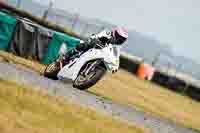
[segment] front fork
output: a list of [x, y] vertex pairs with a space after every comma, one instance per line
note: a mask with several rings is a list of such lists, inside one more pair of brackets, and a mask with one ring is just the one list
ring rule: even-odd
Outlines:
[[88, 75], [89, 73], [90, 72], [94, 70], [94, 68], [96, 68], [99, 64], [100, 66], [101, 61], [99, 60], [95, 60], [94, 62], [90, 63], [88, 63], [84, 70], [82, 72], [83, 75]]

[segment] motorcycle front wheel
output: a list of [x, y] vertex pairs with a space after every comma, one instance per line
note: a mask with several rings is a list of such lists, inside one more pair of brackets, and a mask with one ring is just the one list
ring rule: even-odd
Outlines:
[[89, 72], [87, 75], [83, 75], [82, 72], [79, 72], [79, 74], [73, 84], [73, 87], [81, 90], [86, 90], [94, 85], [103, 77], [106, 72], [106, 69], [105, 68], [101, 66], [96, 66], [98, 67], [94, 68], [94, 70]]

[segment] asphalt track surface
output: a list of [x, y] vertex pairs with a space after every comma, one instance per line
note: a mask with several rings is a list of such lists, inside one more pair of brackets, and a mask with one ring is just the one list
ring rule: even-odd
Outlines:
[[31, 86], [36, 90], [41, 90], [39, 91], [45, 92], [52, 96], [60, 96], [64, 98], [69, 102], [71, 102], [91, 109], [103, 114], [112, 116], [114, 118], [119, 119], [133, 125], [141, 125], [141, 126], [149, 129], [153, 133], [197, 133], [197, 132], [191, 129], [185, 128], [175, 124], [174, 123], [161, 118], [149, 115], [144, 112], [138, 111], [133, 107], [130, 107], [118, 104], [110, 100], [102, 98], [88, 92], [82, 91], [80, 91], [72, 87], [72, 85], [70, 84], [63, 83], [59, 81], [55, 81], [48, 79], [29, 69], [19, 67], [13, 64], [1, 63], [0, 61], [0, 79], [13, 81], [18, 83], [19, 84], [27, 86]]

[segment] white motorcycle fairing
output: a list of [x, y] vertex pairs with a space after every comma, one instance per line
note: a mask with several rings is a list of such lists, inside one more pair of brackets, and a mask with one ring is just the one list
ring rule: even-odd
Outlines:
[[65, 80], [65, 79], [74, 81], [77, 77], [81, 69], [87, 62], [92, 60], [103, 59], [104, 63], [105, 67], [106, 65], [107, 70], [111, 72], [117, 70], [119, 67], [119, 57], [117, 57], [115, 52], [114, 51], [114, 46], [113, 48], [112, 44], [108, 44], [107, 46], [101, 49], [94, 49], [96, 48], [90, 49], [84, 53], [79, 57], [76, 58], [62, 68], [57, 75], [58, 79], [61, 80]]

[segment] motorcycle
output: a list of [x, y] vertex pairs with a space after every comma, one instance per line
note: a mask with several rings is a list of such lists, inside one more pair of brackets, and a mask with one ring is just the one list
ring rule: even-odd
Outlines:
[[[106, 46], [103, 46], [99, 44], [97, 44], [92, 48], [85, 52], [81, 52], [78, 54], [70, 58], [69, 62], [65, 64], [62, 63], [62, 59], [60, 58], [55, 61], [46, 67], [44, 74], [44, 76], [55, 80], [72, 81], [73, 83], [73, 87], [81, 90], [85, 90], [91, 87], [97, 83], [105, 74], [107, 71], [113, 73], [117, 71], [119, 67], [119, 52], [117, 46], [113, 46], [112, 44], [106, 44]], [[64, 50], [60, 50], [61, 55], [64, 54]]]

